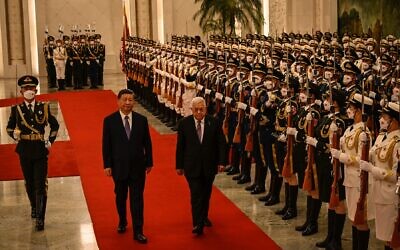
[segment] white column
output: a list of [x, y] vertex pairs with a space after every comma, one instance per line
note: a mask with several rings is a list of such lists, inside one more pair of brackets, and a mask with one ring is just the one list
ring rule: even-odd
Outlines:
[[263, 0], [262, 2], [263, 14], [264, 18], [263, 29], [263, 35], [268, 36], [270, 31], [269, 18], [269, 0]]
[[36, 11], [35, 0], [28, 0], [28, 14], [29, 36], [29, 46], [25, 46], [30, 49], [30, 59], [32, 70], [32, 74], [36, 76], [40, 75], [39, 74], [39, 69], [38, 48], [38, 44], [36, 24]]

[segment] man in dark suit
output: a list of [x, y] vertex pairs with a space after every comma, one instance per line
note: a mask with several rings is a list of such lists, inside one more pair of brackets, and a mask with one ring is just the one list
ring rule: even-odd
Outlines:
[[118, 101], [119, 111], [113, 113], [104, 119], [103, 128], [103, 140], [102, 149], [105, 175], [112, 176], [115, 184], [116, 204], [119, 216], [118, 233], [125, 233], [127, 224], [126, 213], [126, 205], [128, 190], [129, 188], [130, 207], [134, 232], [134, 239], [143, 244], [147, 243], [147, 239], [143, 232], [143, 215], [144, 203], [143, 194], [145, 183], [146, 175], [151, 171], [153, 163], [152, 156], [152, 147], [147, 118], [133, 111], [133, 105], [134, 99], [132, 90], [124, 89], [118, 93]]
[[221, 124], [212, 116], [206, 115], [207, 109], [205, 101], [202, 97], [195, 97], [192, 101], [192, 110], [193, 114], [181, 120], [178, 127], [178, 135], [176, 153], [176, 170], [178, 175], [184, 175], [188, 182], [190, 188], [193, 226], [192, 233], [199, 235], [203, 233], [203, 226], [211, 226], [211, 222], [208, 218], [209, 204], [214, 178], [218, 171], [223, 171], [225, 160], [225, 139], [223, 135]]

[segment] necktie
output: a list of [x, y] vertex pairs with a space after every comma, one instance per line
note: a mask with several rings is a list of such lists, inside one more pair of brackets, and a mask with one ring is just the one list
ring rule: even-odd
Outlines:
[[128, 138], [129, 140], [130, 138], [130, 134], [131, 130], [129, 122], [129, 116], [125, 116], [125, 123], [124, 125], [126, 134]]
[[202, 142], [202, 137], [201, 122], [199, 121], [197, 122], [197, 126], [196, 128], [198, 137], [200, 142]]
[[28, 104], [28, 109], [30, 113], [31, 116], [33, 113], [32, 104]]

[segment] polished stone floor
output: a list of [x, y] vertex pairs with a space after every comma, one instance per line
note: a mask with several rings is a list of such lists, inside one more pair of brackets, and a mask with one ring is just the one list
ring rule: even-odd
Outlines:
[[[49, 199], [46, 228], [44, 232], [37, 233], [32, 229], [33, 223], [29, 217], [29, 206], [22, 181], [0, 181], [0, 249], [98, 249], [79, 177], [64, 177], [62, 178], [49, 178]], [[233, 202], [257, 225], [283, 249], [293, 250], [308, 249], [317, 249], [314, 244], [325, 237], [327, 216], [325, 206], [322, 207], [319, 219], [319, 233], [312, 236], [304, 237], [294, 230], [295, 226], [304, 223], [305, 207], [305, 196], [299, 192], [298, 207], [299, 214], [297, 218], [289, 221], [284, 221], [278, 216], [274, 214], [275, 210], [281, 208], [282, 204], [271, 207], [266, 207], [256, 199], [260, 196], [253, 196], [244, 190], [245, 185], [239, 185], [232, 181], [230, 176], [219, 174], [214, 184]], [[110, 89], [116, 93], [121, 89], [126, 87], [124, 75], [120, 74], [105, 75], [105, 84], [104, 89]], [[175, 133], [137, 104], [134, 110], [147, 116], [150, 124], [161, 134]], [[0, 98], [15, 98], [15, 79], [0, 79]], [[63, 120], [62, 113], [57, 102], [51, 102], [52, 113], [56, 115], [62, 126], [57, 140], [69, 140], [68, 131]], [[0, 108], [0, 143], [12, 143], [5, 133], [5, 129], [9, 113], [9, 108]], [[342, 242], [345, 249], [351, 249], [351, 226], [347, 220]], [[375, 235], [372, 224], [371, 228], [370, 249], [383, 249], [383, 245], [375, 239]], [[39, 92], [44, 93], [50, 93], [57, 90], [47, 88], [43, 83]], [[41, 82], [45, 82], [46, 78], [41, 78]], [[232, 218], [233, 227], [236, 218]], [[281, 192], [281, 200], [283, 200], [283, 192]], [[237, 232], [241, 233], [239, 227]], [[5, 163], [0, 163], [1, 167]]]

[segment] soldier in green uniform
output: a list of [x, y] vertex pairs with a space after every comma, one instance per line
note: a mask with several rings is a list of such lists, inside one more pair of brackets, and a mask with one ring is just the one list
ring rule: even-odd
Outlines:
[[[36, 219], [36, 231], [44, 230], [44, 223], [47, 199], [47, 156], [51, 146], [54, 142], [56, 138], [59, 125], [56, 119], [50, 112], [49, 104], [35, 100], [36, 88], [39, 83], [37, 78], [32, 76], [27, 75], [22, 77], [18, 80], [18, 84], [21, 88], [20, 92], [24, 98], [24, 102], [18, 105], [12, 107], [10, 116], [7, 127], [7, 132], [17, 143], [16, 152], [18, 153], [22, 170], [24, 177], [26, 190], [31, 206], [31, 217]], [[45, 127], [50, 124], [50, 134], [48, 140], [44, 139]]]

